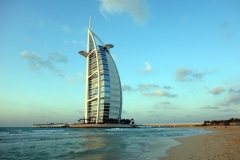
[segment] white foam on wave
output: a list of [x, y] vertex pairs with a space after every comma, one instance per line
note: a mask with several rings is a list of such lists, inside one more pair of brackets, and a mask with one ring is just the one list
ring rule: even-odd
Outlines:
[[104, 129], [107, 131], [115, 131], [113, 132], [118, 131], [130, 131], [130, 129], [120, 128], [112, 128], [110, 129]]
[[60, 129], [59, 130], [49, 129], [45, 130], [47, 129], [41, 130], [37, 130], [34, 129], [30, 131], [37, 132], [54, 132], [65, 131]]

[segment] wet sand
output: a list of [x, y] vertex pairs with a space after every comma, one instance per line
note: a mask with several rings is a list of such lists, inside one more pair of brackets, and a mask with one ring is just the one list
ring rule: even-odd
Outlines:
[[181, 143], [180, 145], [171, 148], [166, 152], [169, 156], [157, 159], [164, 160], [240, 160], [240, 126], [229, 126], [226, 128], [223, 126], [216, 126], [216, 128], [213, 127], [213, 126], [209, 126], [204, 128], [207, 130], [211, 130], [216, 131], [208, 134], [186, 137], [176, 138], [174, 139]]

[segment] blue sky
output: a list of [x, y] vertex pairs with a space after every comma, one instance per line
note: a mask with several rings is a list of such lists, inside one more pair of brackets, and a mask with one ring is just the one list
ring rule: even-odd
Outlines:
[[89, 15], [92, 15], [92, 29], [101, 39], [105, 43], [111, 43], [115, 46], [111, 51], [119, 71], [123, 90], [123, 109], [122, 118], [134, 118], [136, 123], [199, 122], [205, 120], [239, 118], [240, 112], [240, 2], [236, 0], [227, 1], [223, 0], [195, 1], [188, 0], [178, 1], [134, 0], [95, 0], [87, 1], [27, 0], [0, 0], [0, 71], [1, 75], [0, 82], [0, 126], [30, 126], [34, 123], [69, 122], [76, 123], [78, 119], [83, 117], [85, 83], [84, 79], [86, 63], [86, 59], [77, 53], [81, 50], [86, 50], [87, 32]]

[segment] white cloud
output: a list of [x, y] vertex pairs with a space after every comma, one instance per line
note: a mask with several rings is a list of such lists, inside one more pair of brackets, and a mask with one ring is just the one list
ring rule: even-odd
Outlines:
[[25, 38], [25, 42], [30, 43], [32, 42], [32, 40], [27, 38]]
[[225, 108], [227, 109], [219, 110], [219, 112], [231, 112], [236, 111], [229, 108]]
[[162, 88], [167, 89], [174, 89], [170, 86], [165, 86]]
[[144, 63], [145, 65], [145, 69], [141, 70], [140, 73], [143, 74], [150, 73], [152, 70], [152, 68], [150, 64], [148, 63], [150, 62], [146, 62]]
[[159, 85], [155, 84], [139, 84], [137, 88], [132, 88], [130, 85], [122, 84], [122, 90], [125, 91], [144, 91], [153, 89], [158, 88], [159, 88]]
[[49, 53], [48, 56], [49, 60], [56, 62], [67, 63], [68, 63], [68, 61], [67, 57], [66, 57], [63, 55], [57, 52], [53, 53]]
[[230, 94], [232, 95], [228, 95], [230, 96], [225, 100], [218, 103], [218, 105], [224, 106], [228, 106], [232, 104], [240, 104], [240, 94]]
[[210, 89], [206, 86], [203, 86], [203, 89], [208, 90]]
[[24, 51], [20, 53], [22, 58], [23, 57], [26, 60], [30, 68], [32, 68], [34, 70], [39, 72], [42, 69], [47, 69], [51, 71], [60, 76], [64, 76], [63, 75], [62, 71], [56, 68], [55, 67], [51, 60], [49, 59], [46, 60], [42, 59], [42, 58], [39, 54], [32, 52], [34, 53], [29, 53], [28, 51]]
[[81, 77], [82, 76], [84, 76], [84, 74], [80, 72], [76, 74]]
[[170, 102], [166, 101], [162, 102], [161, 102], [154, 105], [153, 107], [159, 109], [179, 109], [179, 108], [172, 105], [171, 104]]
[[160, 104], [169, 105], [171, 103], [167, 101], [162, 101], [164, 102], [160, 102]]
[[176, 93], [175, 95], [168, 93], [170, 92], [165, 92], [161, 90], [156, 90], [155, 92], [145, 93], [142, 95], [149, 96], [164, 97], [164, 96], [169, 98], [173, 98], [177, 97]]
[[70, 27], [67, 25], [63, 25], [62, 28], [63, 31], [67, 33], [70, 32]]
[[122, 91], [132, 91], [132, 87], [128, 85], [122, 84], [121, 83], [122, 89]]
[[177, 67], [176, 77], [175, 75], [175, 80], [180, 81], [186, 81], [189, 79], [187, 78], [192, 72], [190, 69], [186, 68], [179, 67], [178, 69]]
[[86, 75], [80, 72], [76, 74], [80, 77], [80, 79], [83, 81], [85, 81]]
[[146, 22], [149, 16], [149, 5], [146, 0], [100, 0], [101, 4], [100, 7], [100, 11], [103, 16], [106, 17], [106, 14], [114, 15], [115, 14], [128, 13], [133, 20], [137, 22], [144, 23]]
[[217, 68], [212, 70], [207, 69], [206, 72], [209, 73], [214, 73], [219, 71], [221, 69]]
[[69, 78], [68, 76], [67, 81], [69, 84], [74, 84], [75, 82], [74, 78], [70, 77]]
[[229, 90], [227, 90], [231, 93], [240, 93], [240, 85], [233, 85], [235, 86], [230, 86]]
[[155, 84], [139, 84], [138, 86], [138, 90], [143, 91], [148, 90], [154, 88], [159, 88], [159, 85]]
[[228, 22], [224, 22], [218, 26], [218, 29], [222, 32], [223, 36], [223, 39], [227, 40], [233, 36], [235, 32], [236, 31], [231, 31], [230, 28], [230, 24], [232, 23]]
[[224, 22], [218, 26], [218, 29], [221, 30], [227, 30], [229, 28], [230, 22]]
[[226, 90], [222, 87], [216, 87], [212, 89], [211, 88], [210, 93], [211, 93], [215, 95], [217, 95], [225, 91]]
[[209, 109], [207, 110], [214, 109], [219, 109], [219, 107], [206, 106], [204, 107], [200, 107], [200, 109]]
[[74, 44], [78, 44], [78, 41], [74, 40], [72, 40], [73, 45]]
[[77, 45], [79, 44], [84, 47], [86, 46], [86, 42], [84, 41], [80, 41], [73, 39], [75, 40], [67, 40], [67, 38], [64, 42], [68, 44], [72, 44]]
[[204, 75], [204, 73], [200, 72], [196, 72], [198, 73], [193, 73], [192, 76], [197, 79], [201, 79]]
[[219, 69], [210, 70], [209, 72], [208, 68], [206, 71], [202, 72], [198, 71], [194, 71], [188, 68], [179, 67], [178, 69], [177, 67], [175, 78], [176, 81], [180, 81], [182, 82], [195, 80], [199, 80], [203, 78], [206, 74], [210, 74], [218, 71]]

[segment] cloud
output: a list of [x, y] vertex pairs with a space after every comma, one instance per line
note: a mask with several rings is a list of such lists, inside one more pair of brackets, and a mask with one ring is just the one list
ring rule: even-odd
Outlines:
[[72, 40], [73, 45], [74, 44], [77, 44], [79, 42], [75, 40]]
[[133, 20], [137, 22], [144, 23], [146, 22], [149, 16], [149, 5], [146, 0], [107, 0], [100, 0], [101, 4], [99, 9], [101, 13], [105, 18], [107, 17], [106, 14], [108, 14], [112, 15], [117, 14], [128, 13]]
[[223, 39], [227, 40], [233, 36], [234, 32], [235, 31], [231, 31], [229, 30], [230, 26], [229, 28], [230, 24], [230, 22], [224, 22], [218, 26], [218, 29], [222, 32], [223, 36]]
[[188, 68], [179, 67], [178, 69], [177, 67], [175, 78], [176, 81], [180, 81], [182, 82], [195, 80], [199, 80], [203, 78], [206, 74], [210, 74], [218, 71], [220, 69], [208, 70], [207, 68], [207, 70], [203, 72], [199, 72], [199, 71], [197, 72], [192, 70]]
[[154, 91], [156, 92], [145, 93], [142, 95], [149, 96], [164, 97], [173, 98], [177, 97], [176, 93], [175, 95], [168, 93], [170, 92], [166, 92], [159, 90]]
[[28, 51], [24, 51], [20, 53], [22, 58], [23, 57], [26, 60], [30, 68], [32, 68], [34, 70], [39, 72], [42, 69], [47, 69], [51, 71], [60, 76], [64, 76], [63, 75], [62, 71], [56, 68], [55, 67], [53, 63], [49, 60], [43, 60], [41, 56], [39, 54], [35, 53], [29, 53]]
[[74, 84], [75, 82], [74, 78], [70, 77], [69, 78], [68, 76], [67, 81], [69, 84]]
[[80, 113], [84, 113], [84, 111], [82, 110], [76, 110], [76, 112]]
[[230, 93], [240, 93], [240, 85], [233, 85], [235, 86], [230, 86], [229, 90], [227, 91]]
[[175, 79], [175, 80], [180, 81], [187, 81], [187, 76], [189, 76], [192, 72], [190, 69], [186, 68], [178, 67], [180, 68], [177, 68]]
[[162, 101], [164, 102], [160, 102], [160, 104], [169, 105], [171, 103], [167, 101]]
[[32, 42], [32, 40], [27, 38], [25, 38], [25, 42], [30, 43]]
[[86, 75], [80, 72], [76, 74], [80, 77], [81, 80], [85, 81]]
[[122, 110], [122, 113], [127, 114], [128, 114], [127, 110]]
[[65, 64], [69, 62], [68, 61], [67, 57], [66, 57], [63, 55], [57, 52], [55, 53], [49, 53], [48, 56], [49, 60], [56, 62], [65, 63]]
[[170, 86], [165, 86], [162, 88], [167, 89], [174, 89]]
[[204, 86], [202, 87], [206, 90], [208, 90], [210, 89], [206, 86]]
[[164, 109], [180, 109], [178, 107], [170, 106], [163, 106]]
[[82, 44], [80, 45], [85, 46], [87, 44], [83, 41], [72, 40], [72, 43], [75, 44]]
[[230, 24], [229, 22], [224, 22], [218, 26], [218, 29], [221, 30], [227, 30]]
[[122, 88], [122, 91], [132, 91], [133, 90], [131, 86], [123, 84], [121, 84]]
[[140, 73], [143, 74], [150, 73], [152, 71], [152, 67], [151, 66], [148, 62], [143, 63], [145, 64], [145, 69], [141, 70]]
[[67, 25], [63, 25], [62, 28], [63, 31], [67, 33], [70, 32], [70, 27]]
[[217, 95], [225, 91], [225, 89], [221, 87], [216, 87], [214, 88], [209, 91], [209, 92], [215, 95]]
[[86, 46], [86, 42], [85, 41], [71, 40], [67, 40], [67, 38], [64, 42], [64, 43], [77, 45], [78, 44], [79, 44], [84, 47]]
[[170, 102], [166, 101], [164, 101], [159, 103], [158, 103], [153, 106], [154, 108], [161, 109], [178, 109], [178, 107], [176, 107], [172, 106]]
[[216, 107], [206, 106], [204, 107], [200, 107], [200, 109], [205, 109], [209, 110], [214, 109], [219, 109], [219, 107]]
[[236, 111], [229, 108], [225, 108], [227, 109], [219, 110], [219, 112], [229, 112]]
[[81, 77], [85, 75], [84, 74], [80, 72], [76, 74]]
[[[165, 114], [164, 114], [154, 113], [156, 114], [152, 114], [148, 115], [149, 117], [154, 118], [160, 118], [160, 116], [165, 116]], [[149, 113], [153, 113], [157, 111], [148, 111]]]
[[139, 83], [138, 88], [140, 91], [144, 91], [154, 88], [159, 88], [159, 85], [155, 84], [140, 84]]
[[226, 100], [222, 101], [221, 101], [217, 104], [223, 106], [228, 106], [232, 104], [240, 104], [240, 94], [233, 94], [229, 95], [229, 96]]
[[222, 37], [225, 38], [223, 39], [227, 40], [233, 36], [233, 33], [228, 33]]
[[221, 69], [217, 68], [212, 70], [207, 69], [206, 72], [207, 73], [214, 73], [219, 71]]
[[197, 79], [201, 79], [204, 75], [204, 73], [200, 72], [196, 72], [198, 73], [193, 73], [192, 76]]
[[150, 90], [152, 89], [159, 88], [159, 85], [155, 84], [139, 84], [137, 88], [132, 88], [130, 85], [122, 84], [122, 90], [125, 91], [142, 91], [140, 92]]

